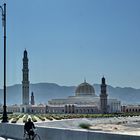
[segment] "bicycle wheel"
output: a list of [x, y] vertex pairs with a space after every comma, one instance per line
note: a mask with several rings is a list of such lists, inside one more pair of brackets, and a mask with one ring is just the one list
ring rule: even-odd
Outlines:
[[29, 140], [29, 137], [27, 133], [25, 133], [23, 137], [23, 140]]
[[34, 140], [41, 140], [39, 135], [37, 134], [35, 134]]

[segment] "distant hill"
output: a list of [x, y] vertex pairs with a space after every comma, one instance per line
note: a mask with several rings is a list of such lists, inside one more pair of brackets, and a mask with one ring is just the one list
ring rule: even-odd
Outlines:
[[[109, 85], [107, 86], [107, 90], [109, 98], [115, 98], [121, 101], [123, 105], [124, 104], [140, 104], [140, 89], [137, 89], [129, 87], [123, 87], [125, 88], [119, 87], [113, 87]], [[96, 95], [99, 95], [100, 91], [100, 86], [99, 84], [95, 84], [94, 86], [97, 93], [99, 93]]]
[[[48, 100], [56, 98], [66, 98], [66, 97], [75, 95], [75, 86], [61, 86], [54, 83], [38, 83], [36, 84], [30, 84], [30, 94], [33, 90], [35, 97], [35, 101], [37, 104], [42, 103], [47, 103]], [[108, 86], [108, 96], [111, 98], [117, 98], [117, 99], [122, 101], [122, 103], [127, 104], [140, 104], [140, 89], [136, 89], [129, 87], [124, 87], [126, 88]], [[22, 88], [21, 84], [16, 84], [18, 85], [15, 85], [7, 87], [7, 103], [8, 105], [15, 104], [21, 104], [22, 100]], [[96, 96], [100, 94], [100, 86], [99, 84], [95, 84], [94, 87], [96, 92]], [[0, 103], [3, 103], [3, 91], [4, 90], [0, 89]]]

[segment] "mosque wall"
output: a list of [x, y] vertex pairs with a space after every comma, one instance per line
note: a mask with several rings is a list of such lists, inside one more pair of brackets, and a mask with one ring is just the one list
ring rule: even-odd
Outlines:
[[140, 112], [140, 105], [126, 105], [121, 107], [121, 111], [125, 113], [136, 113]]
[[95, 114], [99, 113], [99, 110], [97, 106], [88, 106], [90, 105], [86, 106], [87, 105], [83, 106], [80, 106], [79, 104], [79, 106], [71, 104], [66, 104], [68, 105], [60, 106], [48, 106], [50, 105], [46, 106], [46, 111], [47, 113], [51, 113], [54, 114], [52, 113], [59, 114]]

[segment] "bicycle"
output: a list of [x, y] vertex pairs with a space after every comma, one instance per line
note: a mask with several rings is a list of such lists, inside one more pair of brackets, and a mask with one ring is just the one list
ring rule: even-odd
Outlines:
[[[34, 131], [34, 135], [32, 137], [31, 135], [29, 139], [29, 133], [26, 131], [24, 131], [24, 134], [23, 139], [26, 140], [41, 140], [40, 136]], [[35, 128], [35, 130], [36, 130], [36, 129]]]

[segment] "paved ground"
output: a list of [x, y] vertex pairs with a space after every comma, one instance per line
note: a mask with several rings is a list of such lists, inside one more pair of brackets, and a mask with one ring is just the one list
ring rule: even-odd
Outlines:
[[15, 140], [13, 139], [7, 139], [0, 137], [0, 140]]

